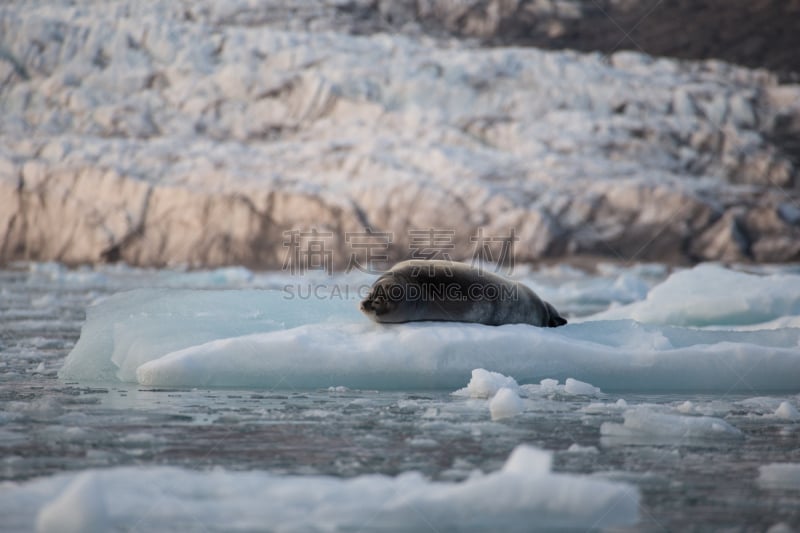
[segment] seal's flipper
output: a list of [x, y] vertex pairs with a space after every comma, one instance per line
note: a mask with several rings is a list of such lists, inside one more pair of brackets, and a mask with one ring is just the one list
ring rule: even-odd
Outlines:
[[548, 311], [549, 317], [547, 323], [547, 327], [557, 327], [562, 326], [568, 323], [568, 321], [560, 315], [558, 311], [550, 304], [544, 301], [544, 304]]

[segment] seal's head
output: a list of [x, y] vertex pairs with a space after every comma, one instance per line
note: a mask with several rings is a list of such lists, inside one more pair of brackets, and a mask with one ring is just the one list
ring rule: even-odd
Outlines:
[[402, 286], [391, 272], [386, 274], [377, 280], [364, 300], [360, 303], [360, 310], [371, 319], [377, 322], [404, 322], [408, 320], [397, 313], [409, 305], [405, 300], [405, 293]]

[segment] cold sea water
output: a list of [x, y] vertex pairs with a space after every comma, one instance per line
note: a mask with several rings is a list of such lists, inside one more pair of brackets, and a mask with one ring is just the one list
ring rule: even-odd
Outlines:
[[[727, 383], [714, 382], [715, 366], [686, 368], [686, 388], [672, 372], [661, 387], [622, 386], [599, 370], [564, 383], [570, 372], [536, 373], [536, 379], [473, 363], [476, 372], [446, 374], [441, 386], [414, 386], [413, 368], [398, 389], [365, 374], [349, 384], [346, 376], [304, 378], [315, 369], [295, 369], [291, 379], [252, 380], [189, 354], [177, 377], [158, 368], [149, 374], [137, 371], [116, 378], [86, 379], [80, 372], [58, 375], [78, 339], [91, 302], [132, 289], [181, 289], [179, 299], [200, 291], [273, 289], [298, 299], [302, 287], [282, 274], [254, 273], [238, 267], [197, 273], [112, 267], [71, 270], [57, 264], [19, 264], [0, 272], [0, 531], [59, 530], [181, 531], [268, 530], [422, 531], [550, 528], [525, 515], [526, 503], [501, 490], [482, 493], [477, 484], [499, 471], [511, 473], [509, 455], [522, 444], [550, 452], [552, 474], [572, 474], [571, 494], [559, 497], [551, 524], [569, 530], [591, 530], [602, 526], [621, 531], [786, 531], [800, 527], [800, 385], [765, 387], [774, 358], [799, 350], [795, 320], [800, 295], [785, 295], [786, 279], [797, 284], [798, 271], [789, 267], [763, 270], [747, 276], [780, 279], [773, 291], [762, 291], [773, 313], [737, 323], [737, 336], [727, 337], [719, 324], [703, 324], [704, 331], [719, 331], [718, 352], [698, 350], [697, 358], [722, 353], [715, 361], [721, 375], [728, 363], [768, 346], [782, 352], [746, 362], [763, 374], [752, 388], [744, 371]], [[549, 299], [579, 327], [598, 313], [644, 302], [672, 272], [663, 265], [606, 266], [591, 274], [565, 267], [523, 272], [522, 278]], [[606, 505], [597, 517], [574, 521], [566, 497], [580, 508], [582, 492], [594, 479], [623, 489], [629, 500]], [[179, 337], [187, 315], [170, 310], [158, 319], [161, 329], [129, 322], [109, 326], [108, 337], [127, 326], [132, 342]], [[372, 278], [340, 278], [348, 290], [334, 306], [358, 306], [359, 286]], [[280, 344], [259, 336], [248, 346], [267, 347], [252, 357], [266, 357], [270, 346], [309, 350], [302, 342]], [[251, 487], [274, 487], [281, 507], [248, 496]], [[481, 499], [485, 505], [466, 518], [459, 490]], [[564, 354], [580, 349], [594, 333], [590, 329], [565, 342]], [[547, 485], [529, 487], [533, 505], [548, 505]], [[319, 365], [335, 364], [336, 351], [319, 345]], [[782, 338], [766, 340], [742, 332], [759, 330], [759, 323]], [[674, 346], [681, 335], [663, 325], [655, 332]], [[199, 367], [229, 380], [198, 379], [191, 373]], [[708, 373], [709, 388], [694, 387], [691, 374]], [[139, 502], [148, 486], [160, 487], [152, 503]], [[354, 330], [355, 343], [381, 343]], [[497, 478], [498, 487], [515, 487], [516, 478]], [[785, 368], [776, 362], [774, 383], [786, 377]], [[331, 288], [338, 281], [318, 277], [311, 282]], [[364, 484], [367, 492], [339, 483], [342, 479]], [[248, 362], [239, 346], [229, 360]], [[135, 306], [125, 311], [126, 320], [140, 319]], [[389, 494], [370, 500], [385, 482]], [[342, 512], [318, 513], [333, 502]], [[626, 354], [638, 351], [632, 340], [622, 347]], [[355, 310], [351, 327], [363, 327]], [[120, 369], [131, 362], [114, 355]], [[461, 334], [446, 330], [433, 338]], [[399, 519], [393, 511], [411, 508]], [[156, 353], [153, 342], [142, 353]], [[196, 320], [210, 316], [200, 309]]]

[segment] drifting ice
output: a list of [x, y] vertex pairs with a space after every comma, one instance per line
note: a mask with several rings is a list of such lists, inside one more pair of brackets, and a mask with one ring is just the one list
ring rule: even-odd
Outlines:
[[30, 530], [35, 522], [40, 533], [91, 532], [123, 529], [133, 524], [146, 524], [146, 528], [163, 531], [184, 530], [187, 524], [202, 524], [207, 531], [231, 530], [312, 531], [324, 523], [326, 530], [358, 530], [379, 516], [381, 531], [411, 530], [418, 519], [419, 527], [466, 531], [506, 530], [519, 531], [597, 528], [630, 525], [638, 520], [639, 490], [625, 483], [602, 480], [592, 476], [552, 473], [550, 453], [521, 444], [513, 451], [501, 470], [487, 474], [476, 473], [461, 483], [431, 482], [415, 471], [396, 476], [364, 475], [349, 479], [324, 476], [281, 476], [265, 472], [195, 471], [170, 467], [124, 467], [64, 474], [0, 488], [0, 514], [11, 521], [3, 525], [13, 530]]
[[[800, 308], [800, 275], [757, 276], [706, 265], [677, 273], [650, 291], [645, 300], [553, 329], [518, 324], [495, 327], [474, 324], [426, 322], [386, 326], [370, 322], [358, 312], [356, 300], [292, 300], [280, 291], [229, 291], [143, 290], [115, 295], [89, 309], [81, 337], [59, 374], [63, 379], [137, 382], [147, 386], [199, 387], [203, 386], [321, 388], [340, 386], [365, 389], [453, 389], [462, 386], [476, 368], [488, 368], [530, 384], [546, 379], [575, 378], [564, 386], [568, 393], [594, 395], [600, 392], [579, 385], [586, 381], [603, 390], [688, 391], [796, 391], [800, 382], [800, 329], [770, 325], [783, 313], [797, 313]], [[488, 380], [482, 397], [489, 397], [504, 384], [493, 384]], [[765, 321], [771, 329], [755, 329]]]

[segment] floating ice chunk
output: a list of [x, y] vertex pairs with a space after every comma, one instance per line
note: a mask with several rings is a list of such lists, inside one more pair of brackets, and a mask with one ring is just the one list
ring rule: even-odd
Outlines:
[[783, 401], [775, 411], [774, 414], [777, 418], [787, 420], [800, 420], [800, 413], [791, 403], [787, 401]]
[[627, 402], [623, 399], [618, 399], [615, 403], [597, 402], [591, 402], [580, 410], [586, 413], [615, 413], [623, 411], [628, 408]]
[[492, 420], [498, 420], [511, 417], [523, 412], [524, 408], [524, 403], [515, 390], [507, 387], [502, 387], [496, 393], [489, 402], [489, 407]]
[[81, 331], [80, 339], [67, 358], [59, 374], [63, 379], [78, 379], [96, 381], [136, 381], [136, 372], [141, 365], [175, 351], [220, 339], [233, 338], [251, 333], [280, 330], [311, 322], [325, 323], [332, 320], [358, 316], [355, 302], [331, 300], [317, 307], [317, 302], [288, 297], [280, 291], [260, 290], [205, 290], [146, 289], [115, 294], [88, 307], [86, 322]]
[[596, 454], [600, 452], [597, 447], [592, 445], [588, 446], [583, 446], [576, 443], [572, 443], [567, 450], [567, 452], [573, 453]]
[[420, 437], [414, 437], [406, 441], [409, 446], [417, 448], [436, 448], [439, 446], [439, 442], [435, 440], [430, 438]]
[[790, 400], [783, 400], [778, 397], [768, 397], [762, 396], [758, 397], [749, 398], [735, 402], [738, 409], [745, 408], [751, 417], [758, 417], [778, 419], [793, 421], [800, 420], [800, 413]]
[[589, 383], [584, 382], [571, 378], [567, 378], [565, 384], [564, 389], [567, 393], [575, 395], [592, 396], [597, 396], [602, 393], [600, 388], [595, 387]]
[[553, 392], [557, 391], [558, 384], [559, 384], [558, 380], [554, 379], [547, 378], [540, 381], [540, 386], [543, 392]]
[[800, 463], [774, 463], [766, 465], [759, 466], [759, 476], [757, 479], [758, 484], [764, 488], [779, 489], [800, 490]]
[[739, 439], [743, 437], [742, 432], [721, 418], [677, 415], [658, 412], [649, 407], [638, 407], [624, 412], [624, 424], [605, 422], [601, 425], [600, 432], [603, 437], [610, 437], [627, 441], [662, 442], [671, 442], [683, 440], [712, 439]]
[[778, 274], [763, 276], [734, 271], [715, 264], [701, 264], [693, 268], [674, 273], [666, 280], [649, 291], [645, 300], [613, 309], [592, 318], [597, 319], [631, 318], [639, 322], [651, 324], [665, 324], [682, 326], [743, 325], [762, 323], [790, 315], [800, 315], [800, 275]]
[[[583, 272], [574, 268], [561, 266], [562, 267], [542, 269], [532, 276], [527, 276], [522, 280], [536, 291], [543, 299], [552, 303], [559, 309], [566, 307], [578, 311], [582, 314], [600, 311], [614, 304], [627, 304], [644, 298], [652, 284], [644, 281], [641, 273], [634, 272], [634, 268], [628, 271], [601, 272], [605, 277], [590, 276]], [[666, 273], [658, 273], [658, 277], [664, 278]]]
[[773, 414], [779, 407], [782, 402], [780, 398], [760, 396], [749, 398], [736, 402], [737, 405], [745, 408], [752, 413], [760, 415]]
[[524, 411], [524, 403], [519, 394], [520, 387], [514, 378], [482, 369], [473, 369], [472, 377], [467, 387], [455, 391], [453, 395], [480, 399], [485, 398], [490, 398], [488, 404], [492, 420], [498, 420], [511, 417]]
[[[705, 391], [768, 390], [796, 389], [800, 380], [800, 329], [757, 331], [714, 331], [646, 325], [629, 320], [582, 322], [555, 329], [516, 324], [494, 327], [477, 324], [421, 322], [386, 326], [369, 322], [358, 312], [354, 301], [286, 299], [280, 291], [234, 291], [146, 290], [118, 294], [90, 308], [79, 340], [58, 375], [63, 379], [87, 381], [125, 381], [160, 387], [284, 387], [316, 389], [342, 385], [353, 389], [452, 389], [462, 386], [474, 369], [486, 368], [527, 381], [572, 377], [608, 391], [613, 389], [660, 391], [697, 389]], [[515, 384], [484, 371], [464, 393], [488, 398], [502, 386], [516, 388]], [[556, 382], [542, 381], [540, 393]]]
[[0, 515], [14, 520], [3, 525], [15, 530], [31, 530], [36, 522], [40, 531], [111, 531], [124, 529], [146, 517], [148, 530], [183, 530], [189, 523], [212, 530], [260, 530], [273, 527], [281, 531], [354, 530], [374, 521], [383, 531], [408, 530], [426, 527], [441, 531], [464, 530], [506, 530], [517, 531], [601, 528], [634, 524], [638, 518], [639, 490], [628, 484], [578, 475], [551, 472], [551, 453], [523, 445], [514, 450], [500, 471], [474, 475], [459, 483], [433, 482], [414, 472], [398, 476], [364, 475], [348, 479], [325, 476], [281, 476], [263, 472], [195, 471], [170, 467], [121, 467], [78, 474], [68, 473], [18, 484], [9, 483], [0, 487]]
[[572, 378], [567, 378], [564, 385], [560, 385], [557, 379], [542, 379], [538, 385], [528, 384], [521, 386], [520, 388], [527, 396], [542, 396], [565, 395], [590, 396], [597, 396], [603, 393], [601, 390], [588, 383]]
[[103, 492], [98, 485], [97, 475], [92, 471], [78, 474], [56, 498], [42, 507], [36, 519], [36, 530], [40, 533], [102, 533], [111, 529]]
[[542, 379], [539, 384], [526, 384], [520, 386], [520, 391], [527, 397], [531, 397], [542, 396], [546, 397], [551, 396], [563, 390], [563, 386], [559, 386], [558, 379]]
[[688, 400], [686, 401], [676, 407], [676, 410], [684, 414], [688, 414], [693, 412], [695, 408], [694, 403]]
[[795, 529], [794, 529], [785, 522], [782, 522], [775, 524], [768, 529], [765, 533], [796, 533]]
[[473, 398], [492, 398], [497, 392], [503, 388], [508, 389], [515, 393], [519, 390], [519, 386], [516, 380], [512, 377], [506, 376], [497, 372], [488, 371], [482, 368], [472, 369], [472, 376], [466, 388], [457, 390], [453, 394], [459, 396], [467, 396]]
[[134, 446], [151, 445], [159, 441], [161, 439], [150, 433], [144, 432], [135, 432], [133, 433], [129, 433], [121, 437], [120, 441], [123, 445]]
[[520, 445], [513, 450], [503, 467], [502, 472], [520, 475], [545, 475], [550, 472], [552, 463], [552, 453], [548, 451], [536, 448], [526, 445]]
[[[595, 471], [592, 475], [599, 478], [621, 482], [633, 483], [639, 487], [658, 487], [662, 490], [667, 490], [672, 483], [669, 478], [650, 472], [640, 472], [620, 470]], [[660, 458], [653, 457], [653, 459], [663, 465], [660, 461], [668, 461], [673, 456], [679, 457], [677, 449], [670, 452], [662, 451]]]

